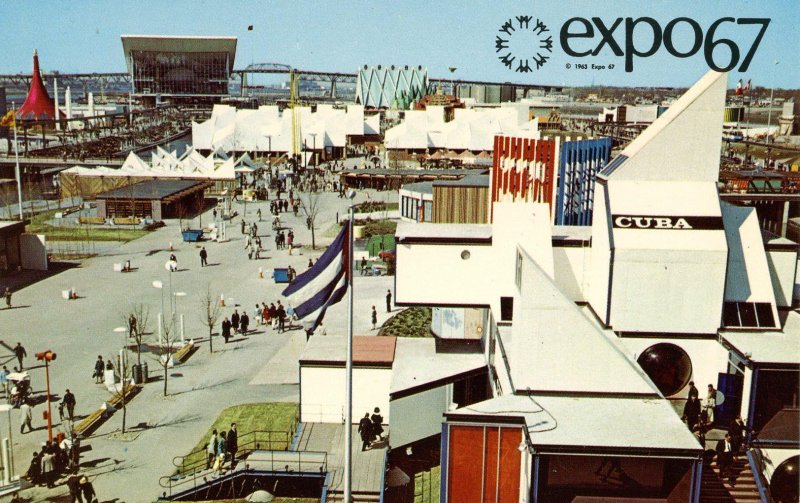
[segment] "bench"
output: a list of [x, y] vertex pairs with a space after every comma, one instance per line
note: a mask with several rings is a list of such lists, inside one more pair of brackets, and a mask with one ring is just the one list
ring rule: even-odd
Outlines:
[[[108, 418], [113, 412], [100, 407], [85, 418], [73, 428], [76, 434], [86, 437]], [[108, 402], [110, 406], [115, 409], [121, 407], [123, 397], [122, 392], [116, 392]], [[142, 386], [129, 384], [125, 388], [125, 398], [128, 400], [138, 393]]]
[[191, 354], [195, 348], [195, 344], [192, 342], [188, 342], [183, 346], [173, 355], [174, 359], [181, 363], [183, 363]]

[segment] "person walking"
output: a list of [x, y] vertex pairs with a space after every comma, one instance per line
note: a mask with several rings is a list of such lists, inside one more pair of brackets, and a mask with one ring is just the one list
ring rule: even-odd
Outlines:
[[24, 400], [20, 407], [21, 419], [20, 433], [23, 434], [25, 433], [24, 429], [27, 426], [29, 432], [33, 431], [32, 424], [32, 408], [27, 400]]
[[205, 248], [206, 247], [202, 247], [199, 253], [200, 258], [201, 262], [201, 267], [205, 267], [207, 264], [207, 252]]
[[241, 234], [245, 234], [246, 223], [245, 223], [244, 219], [242, 219], [241, 224]]
[[378, 407], [375, 407], [373, 413], [371, 417], [373, 438], [374, 438], [378, 441], [382, 440], [382, 433], [384, 432], [383, 423], [383, 418]]
[[277, 313], [277, 309], [273, 302], [271, 303], [268, 310], [269, 314], [269, 319], [271, 320], [272, 326], [273, 331], [277, 328], [278, 322]]
[[219, 434], [217, 441], [216, 459], [214, 464], [218, 473], [222, 472], [226, 454], [227, 450], [226, 432], [222, 430]]
[[391, 313], [391, 306], [392, 294], [390, 289], [387, 289], [386, 302], [386, 307], [387, 313]]
[[240, 320], [240, 315], [236, 309], [235, 310], [231, 317], [231, 324], [233, 331], [234, 334], [237, 334], [239, 332]]
[[374, 438], [374, 434], [372, 432], [372, 423], [369, 412], [366, 412], [364, 418], [360, 419], [358, 430], [360, 434], [362, 441], [362, 451], [366, 450], [370, 447], [371, 443]]
[[80, 485], [84, 500], [88, 503], [96, 501], [96, 493], [91, 483], [86, 476], [83, 476], [80, 481]]
[[215, 458], [216, 451], [217, 447], [217, 438], [218, 434], [216, 429], [214, 429], [207, 445], [207, 450], [206, 470], [210, 469], [213, 465]]
[[104, 364], [102, 356], [98, 354], [98, 358], [95, 363], [93, 376], [95, 377], [95, 382], [100, 384], [103, 380], [104, 368]]
[[24, 347], [23, 347], [19, 341], [15, 347], [14, 347], [13, 351], [19, 363], [19, 370], [22, 371], [24, 367], [23, 366], [23, 357], [27, 357], [27, 353]]
[[689, 389], [688, 393], [687, 400], [694, 396], [695, 398], [699, 398], [699, 392], [697, 388], [696, 389], [695, 384], [692, 380], [689, 383]]
[[238, 449], [238, 434], [236, 428], [236, 422], [232, 423], [227, 435], [227, 450], [230, 455], [230, 465], [232, 470], [235, 466], [236, 460], [236, 456]]
[[243, 335], [247, 335], [249, 327], [249, 317], [246, 311], [243, 311], [240, 321], [241, 332]]
[[62, 400], [62, 404], [66, 407], [70, 421], [74, 421], [74, 409], [76, 404], [76, 400], [74, 394], [67, 388], [65, 394]]
[[258, 218], [258, 221], [261, 222], [262, 220], [262, 213], [260, 208], [259, 208], [256, 213]]
[[[83, 499], [81, 494], [81, 490], [80, 483], [81, 477], [77, 474], [72, 474], [67, 478], [66, 484], [69, 490], [70, 500], [71, 503], [83, 503]], [[92, 503], [91, 501], [86, 503]]]
[[48, 488], [53, 488], [54, 486], [55, 473], [54, 466], [54, 455], [48, 450], [42, 455], [41, 460], [41, 467], [43, 478]]
[[712, 384], [708, 384], [708, 389], [704, 409], [707, 415], [707, 421], [709, 425], [712, 425], [714, 421], [714, 411], [716, 404], [716, 399], [717, 391]]
[[734, 447], [731, 435], [727, 433], [724, 438], [719, 440], [716, 445], [717, 463], [720, 471], [720, 475], [723, 479], [731, 476], [730, 469], [733, 461], [734, 451]]
[[373, 304], [371, 314], [372, 329], [375, 330], [377, 327], [377, 314], [375, 306]]
[[6, 366], [3, 366], [2, 370], [0, 370], [0, 389], [4, 392], [4, 397], [8, 398], [8, 376], [9, 372]]
[[698, 422], [701, 410], [701, 406], [697, 396], [690, 395], [684, 407], [682, 419], [685, 420], [690, 431], [692, 431], [694, 427]]
[[278, 329], [280, 333], [283, 333], [285, 329], [286, 312], [284, 307], [279, 300], [278, 303], [277, 309], [278, 325]]
[[9, 287], [5, 287], [4, 295], [6, 303], [7, 308], [11, 308], [11, 303], [12, 293]]
[[222, 331], [222, 335], [224, 339], [225, 343], [228, 343], [231, 336], [232, 323], [226, 316], [222, 323], [221, 329]]

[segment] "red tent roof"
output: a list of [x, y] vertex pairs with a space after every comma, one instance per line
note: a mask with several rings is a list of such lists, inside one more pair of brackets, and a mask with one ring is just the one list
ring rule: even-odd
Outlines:
[[33, 72], [29, 91], [26, 99], [24, 103], [17, 112], [17, 118], [28, 120], [46, 120], [55, 118], [55, 109], [54, 104], [48, 94], [41, 77], [37, 51], [34, 49], [33, 62]]

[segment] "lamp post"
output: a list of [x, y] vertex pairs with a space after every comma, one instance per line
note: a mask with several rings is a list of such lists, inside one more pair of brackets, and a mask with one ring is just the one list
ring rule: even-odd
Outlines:
[[[178, 298], [188, 295], [186, 294], [188, 293], [180, 291], [173, 294], [174, 298], [174, 309], [172, 314], [173, 322], [173, 334], [177, 330], [176, 323]], [[180, 328], [181, 328], [180, 332], [181, 342], [184, 342], [184, 332], [183, 319], [181, 318]]]
[[57, 354], [49, 350], [38, 353], [35, 355], [38, 361], [44, 361], [46, 374], [46, 391], [47, 405], [48, 409], [47, 414], [48, 441], [52, 442], [53, 438], [52, 433], [52, 422], [51, 399], [49, 376], [49, 362], [57, 359]]
[[159, 314], [158, 328], [159, 334], [159, 344], [161, 344], [162, 331], [162, 327], [164, 314], [164, 295], [163, 290], [164, 290], [162, 281], [157, 280], [152, 281], [152, 287], [159, 289], [161, 292], [161, 311]]
[[[774, 70], [773, 73], [773, 82], [771, 88], [770, 95], [770, 99], [768, 113], [768, 122], [766, 136], [766, 142], [768, 146], [765, 167], [766, 170], [769, 166], [770, 158], [770, 153], [769, 146], [770, 140], [771, 118], [773, 105], [774, 89]], [[777, 66], [780, 62], [776, 60], [773, 65]]]
[[312, 159], [314, 159], [314, 167], [318, 166], [317, 165], [316, 158], [316, 139], [317, 133], [309, 133], [309, 134], [312, 138]]

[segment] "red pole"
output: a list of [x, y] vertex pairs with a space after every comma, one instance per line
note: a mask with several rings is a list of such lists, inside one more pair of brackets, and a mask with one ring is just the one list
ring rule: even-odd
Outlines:
[[49, 380], [49, 363], [47, 359], [45, 359], [46, 381], [47, 402], [48, 408], [47, 418], [48, 436], [48, 441], [52, 442], [53, 438], [52, 433], [52, 423], [51, 402], [51, 398]]

